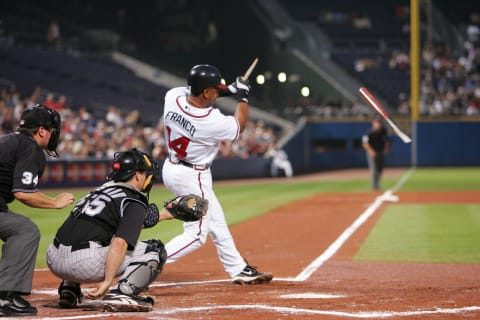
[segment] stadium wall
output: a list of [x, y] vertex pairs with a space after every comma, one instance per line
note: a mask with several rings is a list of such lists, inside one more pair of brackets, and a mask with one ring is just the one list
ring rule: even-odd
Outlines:
[[[68, 161], [56, 160], [54, 161], [48, 161], [43, 175], [41, 179], [41, 186], [47, 188], [72, 187], [88, 187], [97, 186], [105, 182], [106, 177], [110, 171], [111, 160], [72, 160]], [[261, 158], [252, 158], [248, 159], [216, 159], [211, 169], [215, 180], [267, 177], [269, 174], [269, 160]], [[163, 161], [160, 161], [158, 165], [163, 166]]]
[[[343, 121], [333, 122], [310, 122], [286, 143], [284, 147], [296, 172], [361, 167], [367, 166], [365, 153], [363, 149], [361, 140], [362, 136], [370, 127], [370, 121]], [[417, 126], [417, 166], [480, 166], [480, 121], [418, 121]], [[389, 133], [392, 140], [392, 147], [386, 161], [386, 166], [409, 166], [411, 162], [411, 144], [404, 144], [396, 135]]]
[[[339, 121], [335, 122], [309, 122], [290, 139], [283, 147], [288, 154], [295, 173], [367, 166], [365, 154], [361, 145], [361, 137], [370, 127], [370, 121]], [[417, 123], [418, 166], [480, 166], [480, 121], [422, 121]], [[41, 181], [44, 187], [80, 187], [95, 186], [103, 182], [110, 169], [111, 160], [79, 160], [77, 161], [49, 161]], [[211, 170], [215, 180], [268, 177], [270, 160], [262, 158], [236, 159], [216, 159]], [[405, 144], [395, 135], [391, 133], [392, 147], [386, 162], [386, 166], [409, 166], [411, 162], [411, 144]]]

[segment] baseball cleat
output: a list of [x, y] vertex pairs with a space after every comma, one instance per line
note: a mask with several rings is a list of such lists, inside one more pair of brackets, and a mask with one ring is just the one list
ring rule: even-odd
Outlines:
[[62, 282], [58, 290], [60, 296], [59, 301], [59, 305], [64, 308], [73, 308], [77, 307], [77, 305], [81, 304], [83, 298], [83, 294], [81, 292], [80, 285], [78, 284], [71, 286], [67, 286]]
[[243, 269], [244, 270], [232, 279], [232, 283], [236, 285], [253, 284], [258, 284], [269, 283], [273, 278], [273, 274], [269, 272], [260, 272], [254, 267], [248, 265]]
[[152, 297], [146, 296], [145, 297], [134, 295], [126, 295], [116, 290], [112, 290], [110, 293], [106, 294], [102, 300], [102, 302], [104, 305], [104, 310], [112, 312], [150, 312], [153, 308], [154, 300]]

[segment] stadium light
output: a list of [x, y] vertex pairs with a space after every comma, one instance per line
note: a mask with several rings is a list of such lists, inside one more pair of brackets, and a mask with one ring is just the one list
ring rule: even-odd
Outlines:
[[301, 94], [303, 97], [307, 97], [310, 96], [310, 90], [308, 86], [303, 86], [301, 89]]
[[286, 82], [287, 78], [287, 76], [285, 72], [281, 72], [279, 73], [278, 73], [277, 77], [278, 81], [282, 83]]
[[262, 85], [265, 83], [265, 76], [262, 74], [258, 74], [256, 78], [256, 80], [257, 84]]

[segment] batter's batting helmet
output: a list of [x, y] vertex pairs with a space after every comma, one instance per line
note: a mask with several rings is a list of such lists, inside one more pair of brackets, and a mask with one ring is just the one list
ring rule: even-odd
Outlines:
[[34, 107], [29, 109], [26, 109], [21, 115], [19, 126], [19, 129], [37, 129], [41, 126], [51, 131], [51, 136], [46, 150], [49, 155], [55, 157], [59, 156], [56, 150], [60, 134], [61, 126], [61, 119], [59, 114], [57, 111], [40, 104], [39, 104]]
[[201, 64], [193, 67], [190, 71], [188, 78], [188, 85], [190, 86], [191, 94], [196, 96], [203, 92], [203, 90], [210, 87], [214, 87], [218, 89], [225, 89], [226, 87], [221, 81], [222, 77], [219, 69], [212, 65], [205, 64]]
[[124, 152], [119, 152], [115, 153], [112, 165], [112, 172], [108, 175], [107, 180], [112, 180], [116, 182], [125, 182], [132, 178], [136, 172], [147, 172], [147, 178], [143, 187], [143, 191], [148, 193], [153, 185], [154, 181], [159, 175], [159, 167], [153, 160], [151, 157], [135, 148]]

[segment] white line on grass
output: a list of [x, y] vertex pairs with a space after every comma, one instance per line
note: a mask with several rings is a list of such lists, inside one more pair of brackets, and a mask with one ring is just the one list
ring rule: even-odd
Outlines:
[[[305, 281], [325, 262], [335, 254], [348, 239], [378, 208], [384, 201], [398, 201], [398, 197], [391, 193], [398, 191], [410, 177], [414, 170], [414, 168], [410, 168], [400, 179], [394, 187], [375, 199], [375, 200], [354, 222], [354, 223], [343, 232], [336, 241], [331, 244], [324, 253], [317, 258], [298, 275], [294, 278], [275, 278], [275, 281]], [[186, 285], [190, 285], [227, 282], [232, 281], [229, 279], [220, 279], [218, 280], [196, 281], [169, 283], [152, 283], [149, 287], [162, 287]], [[43, 293], [48, 294], [52, 291], [49, 289], [44, 290], [34, 290], [34, 293]], [[36, 269], [36, 271], [48, 271], [47, 267], [42, 269]]]
[[[354, 318], [384, 318], [404, 316], [411, 316], [433, 314], [455, 314], [465, 312], [480, 311], [480, 306], [473, 306], [449, 309], [443, 308], [438, 308], [431, 310], [425, 310], [398, 312], [389, 311], [367, 312], [350, 312], [318, 310], [284, 307], [279, 307], [264, 305], [227, 305], [223, 306], [194, 307], [190, 308], [175, 308], [150, 312], [155, 318], [159, 315], [166, 315], [178, 313], [210, 311], [216, 309], [226, 309], [243, 310], [247, 309], [262, 310], [272, 312], [295, 314], [330, 315]], [[295, 278], [276, 278], [275, 281], [305, 281], [325, 262], [335, 254], [350, 237], [380, 206], [383, 202], [390, 201], [396, 202], [399, 198], [392, 193], [398, 191], [409, 178], [414, 170], [412, 167], [406, 172], [392, 189], [387, 191], [377, 198], [328, 248]], [[223, 279], [219, 280], [199, 281], [169, 283], [153, 283], [150, 287], [159, 287], [213, 283], [220, 283], [232, 281], [229, 279]], [[56, 319], [59, 320], [66, 320], [85, 319], [101, 317], [104, 315], [98, 314], [87, 315], [49, 318], [51, 317], [40, 318], [46, 320]], [[53, 295], [57, 294], [56, 289], [46, 289], [42, 290], [33, 290], [32, 293], [41, 294], [49, 294]]]
[[368, 220], [383, 203], [387, 201], [398, 201], [398, 197], [393, 195], [393, 191], [398, 191], [411, 175], [413, 169], [411, 168], [403, 175], [398, 183], [394, 186], [392, 190], [388, 190], [376, 198], [374, 202], [338, 237], [328, 248], [299, 274], [295, 279], [295, 281], [305, 281], [322, 265], [336, 253], [343, 245], [364, 222]]
[[[354, 312], [309, 309], [271, 306], [267, 305], [225, 305], [221, 306], [194, 307], [188, 308], [173, 308], [161, 310], [155, 310], [148, 314], [148, 318], [157, 320], [159, 316], [174, 315], [179, 313], [198, 312], [202, 312], [216, 310], [259, 310], [274, 313], [292, 314], [301, 315], [326, 315], [350, 318], [358, 318], [365, 319], [398, 317], [417, 316], [439, 314], [455, 314], [480, 311], [480, 306], [471, 306], [455, 308], [437, 308], [429, 310], [403, 311], [388, 311]], [[295, 278], [276, 278], [275, 281], [305, 281], [326, 261], [334, 255], [348, 239], [378, 208], [383, 202], [390, 201], [398, 201], [398, 197], [392, 193], [398, 191], [409, 178], [414, 169], [411, 169], [405, 173], [394, 187], [375, 199], [375, 200], [354, 222], [351, 226], [347, 228], [327, 250], [310, 264], [306, 269]], [[171, 283], [154, 283], [150, 287], [159, 287], [213, 283], [220, 283], [232, 281], [229, 278], [222, 280], [196, 281]], [[60, 317], [44, 317], [39, 319], [48, 320], [67, 320], [90, 319], [105, 317], [105, 313], [94, 313], [96, 314]], [[43, 290], [33, 290], [33, 293], [39, 294], [57, 295], [57, 289], [45, 289]], [[118, 318], [131, 316], [131, 313], [116, 313], [111, 315]]]

